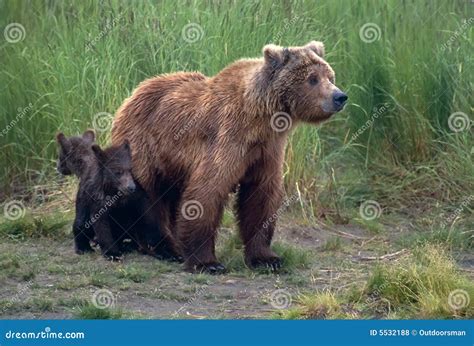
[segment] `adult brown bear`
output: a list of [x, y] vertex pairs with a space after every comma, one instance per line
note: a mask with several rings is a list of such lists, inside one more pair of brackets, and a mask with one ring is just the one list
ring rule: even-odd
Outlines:
[[236, 209], [241, 236], [245, 247], [245, 259], [248, 266], [267, 266], [277, 270], [281, 264], [280, 258], [271, 250], [271, 242], [274, 231], [274, 216], [280, 206], [283, 195], [282, 172], [285, 146], [290, 129], [300, 122], [319, 123], [342, 109], [348, 97], [334, 85], [334, 71], [324, 59], [324, 45], [320, 42], [313, 41], [305, 46], [285, 48], [269, 44], [263, 48], [264, 59], [246, 59], [235, 62], [210, 79], [200, 73], [181, 72], [157, 76], [142, 82], [117, 111], [112, 130], [112, 142], [117, 145], [128, 139], [132, 149], [134, 176], [151, 196], [157, 219], [164, 231], [175, 240], [184, 256], [187, 269], [197, 271], [220, 272], [225, 269], [217, 260], [215, 254], [216, 234], [229, 193], [235, 186], [239, 185]]

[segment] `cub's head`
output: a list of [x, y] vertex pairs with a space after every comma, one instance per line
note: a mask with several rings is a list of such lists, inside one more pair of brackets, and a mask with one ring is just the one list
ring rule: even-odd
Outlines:
[[276, 107], [275, 112], [285, 112], [295, 119], [317, 123], [329, 118], [333, 114], [342, 110], [349, 97], [335, 85], [335, 74], [332, 68], [324, 59], [324, 46], [322, 42], [312, 41], [305, 46], [285, 48], [271, 44], [264, 47], [263, 51], [264, 57], [264, 78], [269, 89], [270, 103]]
[[91, 150], [91, 146], [95, 140], [95, 133], [91, 130], [86, 130], [82, 136], [72, 137], [67, 138], [63, 133], [57, 134], [56, 139], [59, 145], [59, 157], [57, 163], [57, 168], [58, 172], [64, 175], [70, 175], [74, 174], [80, 176], [93, 159], [93, 154]]
[[131, 152], [129, 142], [125, 141], [122, 145], [112, 146], [102, 150], [98, 145], [94, 144], [92, 149], [99, 163], [99, 168], [102, 173], [103, 181], [102, 180], [104, 191], [110, 194], [116, 194], [120, 192], [125, 195], [128, 195], [132, 193], [137, 189], [132, 174], [132, 167]]

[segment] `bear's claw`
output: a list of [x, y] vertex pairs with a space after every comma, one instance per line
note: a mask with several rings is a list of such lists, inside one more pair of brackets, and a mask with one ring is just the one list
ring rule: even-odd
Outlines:
[[193, 272], [200, 273], [207, 273], [213, 275], [217, 275], [222, 274], [226, 272], [226, 270], [225, 266], [219, 263], [207, 263], [209, 264], [205, 264], [195, 265], [193, 269], [194, 269]]
[[270, 271], [274, 272], [278, 272], [282, 267], [282, 259], [278, 257], [273, 257], [269, 258], [256, 258], [251, 260], [250, 263], [250, 267], [256, 269], [260, 268], [272, 270]]
[[122, 262], [124, 258], [123, 254], [117, 254], [113, 253], [115, 254], [104, 254], [103, 257], [112, 262]]
[[94, 252], [94, 249], [89, 246], [90, 247], [84, 247], [79, 249], [77, 248], [75, 249], [75, 253], [79, 255], [84, 255], [82, 254], [90, 253]]

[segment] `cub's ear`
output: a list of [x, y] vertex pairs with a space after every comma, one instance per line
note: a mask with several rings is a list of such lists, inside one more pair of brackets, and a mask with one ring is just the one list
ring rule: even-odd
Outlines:
[[131, 159], [131, 151], [130, 144], [128, 139], [125, 139], [121, 146], [121, 148], [130, 159]]
[[127, 150], [130, 151], [130, 143], [128, 139], [125, 139], [123, 142], [122, 147]]
[[95, 155], [98, 160], [103, 161], [105, 159], [105, 155], [103, 150], [101, 149], [99, 145], [95, 144], [93, 144], [91, 148]]
[[319, 41], [312, 41], [305, 46], [311, 50], [315, 53], [322, 58], [324, 58], [325, 52], [325, 48], [323, 43]]
[[264, 46], [263, 51], [264, 59], [267, 64], [273, 68], [276, 68], [285, 64], [286, 64], [289, 58], [289, 50], [279, 46], [273, 44], [269, 44], [269, 45]]
[[70, 145], [69, 141], [62, 132], [56, 135], [56, 139], [58, 143], [64, 151], [69, 151], [70, 147]]
[[85, 141], [89, 143], [93, 143], [95, 140], [95, 132], [92, 130], [87, 130], [83, 133], [82, 137]]

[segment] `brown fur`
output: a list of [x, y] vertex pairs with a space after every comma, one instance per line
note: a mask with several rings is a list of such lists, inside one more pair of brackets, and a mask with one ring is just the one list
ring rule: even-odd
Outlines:
[[[241, 236], [244, 242], [246, 263], [251, 266], [262, 265], [280, 266], [278, 257], [270, 248], [275, 222], [262, 226], [279, 208], [283, 196], [282, 171], [284, 152], [289, 130], [278, 132], [271, 126], [272, 115], [278, 112], [290, 114], [293, 126], [302, 121], [318, 123], [328, 118], [338, 110], [333, 104], [333, 94], [340, 91], [334, 84], [334, 72], [323, 59], [324, 49], [322, 43], [314, 41], [305, 46], [285, 48], [272, 45], [264, 47], [264, 59], [248, 59], [235, 62], [210, 79], [200, 73], [181, 72], [159, 76], [143, 81], [117, 112], [112, 131], [112, 142], [118, 144], [129, 138], [132, 147], [133, 174], [152, 198], [161, 228], [176, 238], [182, 249], [188, 269], [206, 269], [210, 266], [216, 266], [215, 247], [216, 233], [229, 192], [239, 183], [237, 210]], [[181, 208], [186, 201], [197, 201], [202, 205], [203, 213], [199, 218], [191, 220], [184, 217]]]

